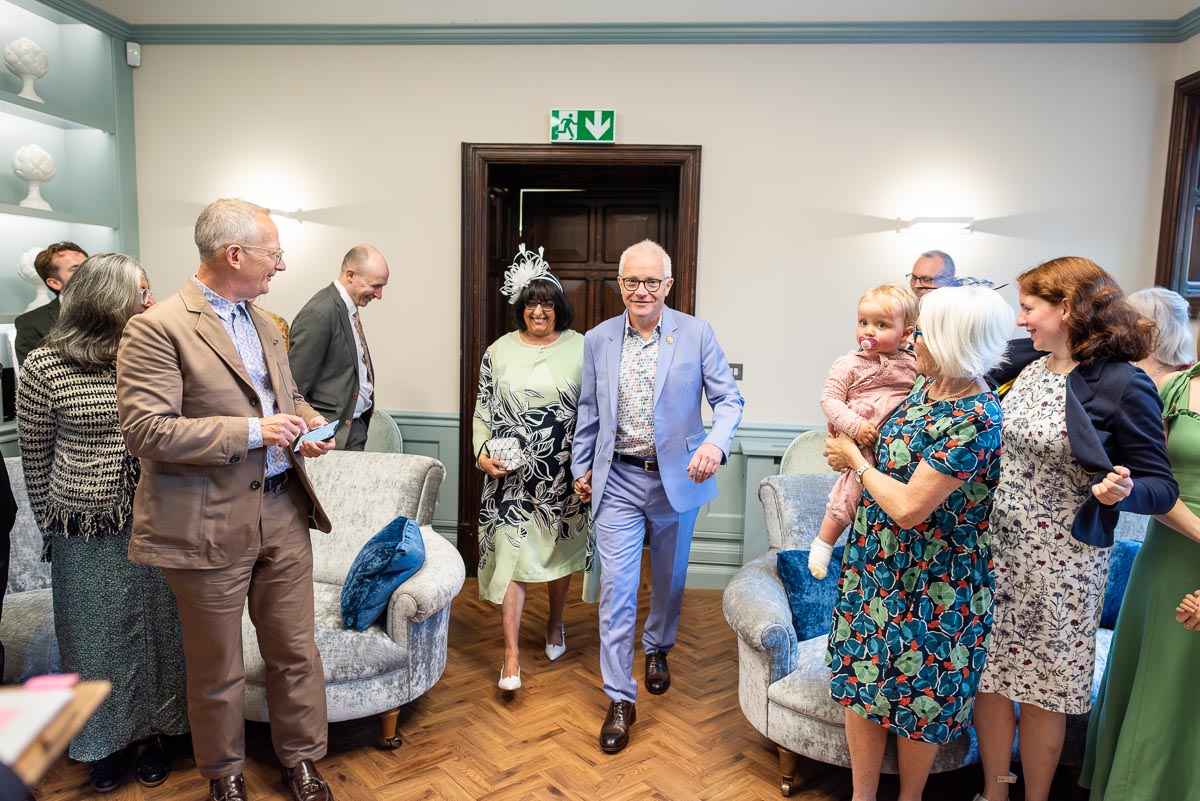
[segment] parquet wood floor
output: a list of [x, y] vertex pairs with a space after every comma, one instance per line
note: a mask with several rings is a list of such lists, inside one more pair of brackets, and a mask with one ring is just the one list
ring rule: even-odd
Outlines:
[[[780, 798], [777, 750], [745, 721], [737, 702], [736, 639], [722, 617], [720, 591], [687, 590], [678, 644], [671, 656], [673, 683], [667, 695], [653, 696], [641, 690], [630, 746], [612, 757], [600, 752], [596, 738], [608, 705], [599, 678], [596, 607], [578, 600], [576, 585], [566, 615], [568, 653], [551, 664], [542, 652], [547, 605], [544, 589], [531, 585], [523, 626], [522, 689], [509, 695], [495, 687], [503, 651], [498, 609], [478, 599], [475, 579], [469, 579], [452, 607], [449, 660], [444, 677], [431, 691], [402, 711], [398, 728], [405, 744], [396, 752], [375, 748], [377, 729], [373, 719], [331, 724], [329, 755], [318, 764], [339, 801], [446, 801], [575, 800], [648, 801], [766, 801]], [[185, 738], [178, 746], [175, 768], [166, 784], [149, 791], [130, 781], [108, 796], [108, 801], [203, 801], [208, 785], [196, 772]], [[251, 801], [286, 801], [266, 725], [248, 723], [246, 778]], [[809, 781], [791, 797], [805, 801], [850, 801], [850, 771], [801, 759], [800, 774]], [[91, 796], [87, 766], [64, 758], [52, 769], [36, 792], [37, 801], [70, 801]], [[978, 788], [978, 769], [971, 768], [932, 777], [924, 796], [931, 801], [967, 801]], [[895, 801], [896, 777], [884, 777], [879, 800]], [[641, 683], [642, 661], [638, 658], [634, 673]]]

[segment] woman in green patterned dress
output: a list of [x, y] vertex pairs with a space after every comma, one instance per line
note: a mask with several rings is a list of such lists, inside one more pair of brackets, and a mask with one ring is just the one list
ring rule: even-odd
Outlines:
[[522, 244], [517, 263], [507, 273], [504, 293], [510, 296], [516, 330], [498, 339], [486, 350], [481, 366], [473, 435], [478, 468], [487, 473], [481, 503], [478, 576], [480, 597], [500, 605], [506, 652], [498, 684], [503, 691], [520, 688], [519, 633], [527, 582], [547, 582], [551, 613], [547, 622], [545, 653], [552, 662], [566, 651], [563, 617], [572, 573], [585, 571], [584, 599], [595, 600], [592, 566], [594, 546], [586, 509], [572, 490], [570, 458], [583, 365], [583, 336], [570, 329], [574, 313], [558, 282], [538, 255], [526, 252]]
[[128, 453], [119, 427], [116, 398], [116, 352], [126, 321], [154, 303], [142, 269], [133, 258], [119, 254], [96, 254], [82, 263], [63, 293], [60, 317], [44, 343], [30, 353], [23, 364], [17, 400], [20, 449], [31, 507], [45, 538], [45, 557], [50, 559], [54, 621], [63, 670], [112, 683], [110, 694], [70, 743], [69, 756], [90, 763], [93, 790], [108, 793], [120, 784], [127, 770], [126, 747], [136, 743], [136, 775], [143, 786], [154, 787], [166, 781], [169, 763], [160, 736], [188, 732], [184, 658], [180, 627], [174, 598], [160, 569], [130, 563], [127, 557], [133, 499], [140, 463]]

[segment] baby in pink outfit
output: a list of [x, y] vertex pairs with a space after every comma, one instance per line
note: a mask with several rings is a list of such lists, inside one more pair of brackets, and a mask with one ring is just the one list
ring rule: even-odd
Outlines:
[[[869, 290], [859, 299], [857, 333], [859, 348], [837, 359], [832, 366], [822, 394], [821, 406], [835, 432], [854, 438], [869, 461], [874, 462], [873, 447], [880, 436], [878, 428], [911, 392], [917, 374], [915, 356], [907, 346], [917, 318], [917, 298], [909, 288], [896, 284], [886, 284]], [[861, 477], [847, 470], [840, 477], [831, 492], [818, 536], [810, 546], [809, 569], [816, 578], [823, 579], [826, 575], [834, 544], [844, 529], [852, 523], [861, 497]]]

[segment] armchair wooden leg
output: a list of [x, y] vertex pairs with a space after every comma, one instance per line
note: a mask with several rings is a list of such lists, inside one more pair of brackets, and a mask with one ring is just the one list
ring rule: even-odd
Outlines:
[[397, 732], [397, 723], [400, 707], [379, 714], [380, 734], [379, 747], [386, 749], [397, 749], [402, 745], [402, 741]]
[[796, 785], [795, 780], [795, 776], [797, 765], [798, 755], [781, 746], [777, 746], [780, 764], [781, 777], [781, 792], [784, 797], [789, 797]]

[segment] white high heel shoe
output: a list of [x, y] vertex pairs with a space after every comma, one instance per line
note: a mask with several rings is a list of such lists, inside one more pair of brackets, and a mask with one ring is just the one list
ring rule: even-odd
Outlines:
[[565, 635], [565, 625], [560, 627], [560, 638], [562, 642], [558, 645], [547, 642], [545, 646], [545, 654], [550, 661], [554, 661], [561, 657], [566, 652]]
[[500, 670], [500, 677], [498, 682], [498, 686], [501, 690], [508, 691], [513, 691], [520, 688], [522, 684], [520, 676], [520, 668], [518, 667], [517, 673], [512, 676], [505, 676], [503, 664]]

